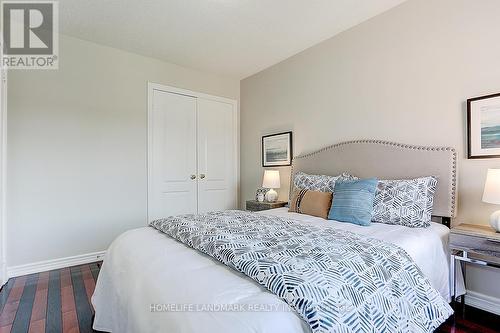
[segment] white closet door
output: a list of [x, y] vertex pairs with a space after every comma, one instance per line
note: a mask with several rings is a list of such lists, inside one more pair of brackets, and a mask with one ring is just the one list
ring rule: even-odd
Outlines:
[[154, 219], [178, 214], [197, 213], [196, 146], [196, 97], [154, 90], [152, 102], [152, 110], [149, 121], [150, 134], [150, 167], [148, 209], [148, 216], [150, 221]]
[[234, 144], [236, 139], [235, 137], [234, 120], [235, 113], [232, 104], [202, 98], [198, 98], [198, 212], [201, 213], [209, 211], [231, 209], [236, 208], [236, 185]]

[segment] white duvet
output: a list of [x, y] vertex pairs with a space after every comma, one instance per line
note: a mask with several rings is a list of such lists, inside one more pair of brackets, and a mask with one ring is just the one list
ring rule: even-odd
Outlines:
[[[95, 310], [94, 329], [103, 331], [119, 333], [146, 333], [150, 332], [187, 333], [223, 333], [227, 332], [280, 333], [310, 332], [309, 326], [298, 317], [284, 302], [252, 280], [211, 258], [198, 252], [150, 227], [146, 227], [129, 231], [118, 237], [107, 251], [92, 300]], [[327, 220], [306, 215], [288, 212], [286, 208], [279, 208], [261, 213], [293, 218], [301, 223], [336, 227], [390, 242], [404, 248], [445, 299], [450, 300], [449, 284], [448, 228], [434, 222], [426, 229], [380, 224], [373, 224], [367, 227]], [[243, 309], [252, 311], [237, 311]]]

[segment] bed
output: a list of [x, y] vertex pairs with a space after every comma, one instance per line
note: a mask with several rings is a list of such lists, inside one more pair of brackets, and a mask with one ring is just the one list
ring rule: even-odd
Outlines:
[[[151, 227], [146, 227], [129, 231], [118, 237], [108, 249], [92, 300], [95, 310], [94, 329], [109, 332], [216, 332], [310, 332], [311, 328], [287, 303], [247, 276]], [[405, 250], [442, 298], [450, 301], [449, 260], [447, 246], [449, 229], [446, 225], [454, 217], [456, 205], [456, 151], [451, 148], [411, 146], [379, 141], [363, 140], [335, 144], [319, 151], [297, 157], [293, 162], [291, 177], [298, 171], [321, 174], [337, 174], [347, 170], [361, 177], [377, 177], [381, 179], [395, 179], [434, 175], [439, 181], [434, 200], [433, 214], [436, 221], [427, 228], [414, 228], [376, 223], [366, 227], [343, 223], [290, 212], [284, 207], [259, 213], [267, 216], [289, 218], [301, 225], [344, 230], [396, 245]]]

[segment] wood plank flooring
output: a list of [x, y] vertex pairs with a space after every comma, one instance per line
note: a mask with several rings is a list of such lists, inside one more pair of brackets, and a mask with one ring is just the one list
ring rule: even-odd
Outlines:
[[436, 330], [437, 333], [500, 333], [500, 316], [495, 315], [485, 311], [468, 306], [464, 307], [458, 304], [455, 310], [455, 315], [451, 317]]
[[91, 305], [91, 300], [100, 267], [100, 262], [19, 277], [10, 279], [0, 292], [0, 333], [55, 333], [59, 332], [68, 333], [80, 333], [95, 332], [92, 328], [92, 318], [94, 311]]
[[[78, 333], [97, 332], [91, 329], [92, 323], [93, 310], [90, 300], [94, 290], [100, 268], [100, 263], [79, 266], [24, 276], [10, 279], [0, 292], [0, 333]], [[451, 318], [435, 332], [442, 333], [500, 333], [500, 316], [466, 306], [465, 310], [458, 308], [455, 316]]]

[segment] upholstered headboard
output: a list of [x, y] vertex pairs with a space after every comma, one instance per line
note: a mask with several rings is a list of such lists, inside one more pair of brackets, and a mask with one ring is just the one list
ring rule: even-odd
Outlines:
[[293, 159], [290, 184], [292, 191], [294, 174], [300, 171], [311, 174], [337, 175], [345, 171], [362, 178], [373, 177], [380, 179], [406, 179], [432, 175], [438, 177], [438, 184], [434, 199], [433, 216], [449, 218], [455, 217], [456, 211], [456, 186], [457, 172], [456, 168], [457, 154], [454, 148], [444, 147], [432, 147], [418, 146], [374, 140], [358, 140], [338, 143], [308, 154], [298, 156]]

